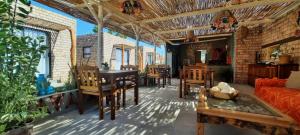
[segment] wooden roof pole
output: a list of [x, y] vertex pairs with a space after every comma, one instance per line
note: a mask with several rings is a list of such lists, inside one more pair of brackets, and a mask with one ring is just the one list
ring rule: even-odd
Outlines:
[[124, 65], [124, 57], [125, 49], [124, 51], [125, 47], [124, 49], [124, 43], [122, 46], [122, 65]]
[[102, 67], [102, 63], [104, 63], [104, 52], [103, 35], [103, 26], [105, 21], [108, 21], [112, 14], [109, 12], [105, 17], [103, 14], [103, 6], [101, 2], [102, 1], [99, 1], [98, 6], [98, 14], [92, 6], [93, 2], [92, 2], [89, 0], [82, 0], [84, 1], [84, 5], [88, 8], [90, 12], [97, 22], [98, 30], [97, 32], [98, 38], [96, 50], [96, 65], [100, 68]]
[[104, 57], [103, 52], [104, 52], [103, 49], [103, 41], [102, 43], [103, 37], [102, 33], [103, 23], [103, 8], [101, 4], [98, 5], [98, 15], [96, 12], [89, 1], [90, 0], [83, 0], [86, 7], [88, 7], [88, 8], [90, 12], [97, 22], [98, 29], [97, 36], [98, 34], [98, 38], [96, 50], [96, 64], [99, 68], [103, 67], [101, 65], [103, 61], [103, 55]]
[[[138, 24], [135, 18], [126, 14], [121, 13], [118, 9], [111, 5], [110, 3], [102, 1], [103, 7], [103, 8], [105, 11], [113, 13], [113, 17], [114, 16], [128, 23], [130, 24], [128, 25], [132, 25], [133, 24], [148, 32], [153, 34], [160, 38], [162, 40], [169, 43], [170, 44], [174, 45], [174, 43], [167, 39], [163, 36], [159, 34], [154, 33], [155, 30], [154, 30], [146, 24], [142, 24], [142, 26], [139, 22]], [[93, 0], [91, 0], [91, 3], [94, 4], [99, 4], [99, 1]]]
[[[202, 30], [209, 29], [212, 27], [209, 25], [205, 26], [200, 26], [196, 27], [184, 28], [170, 30], [162, 31], [157, 31], [153, 33], [160, 34], [164, 34], [173, 33], [182, 32], [194, 30]], [[239, 25], [240, 26], [252, 25], [259, 24], [270, 23], [274, 21], [273, 19], [262, 19], [264, 20], [250, 21], [240, 22]], [[151, 35], [147, 33], [148, 34], [143, 34], [146, 35]]]
[[139, 27], [135, 25], [131, 24], [131, 26], [135, 34], [136, 39], [135, 54], [135, 65], [139, 65], [139, 59], [140, 61], [138, 53], [139, 49], [139, 42], [141, 37], [140, 33], [142, 32], [142, 29]]
[[156, 38], [153, 34], [151, 37], [153, 45], [154, 45], [154, 64], [156, 64], [156, 48], [157, 50], [156, 46], [157, 47], [155, 43], [157, 39], [157, 36]]

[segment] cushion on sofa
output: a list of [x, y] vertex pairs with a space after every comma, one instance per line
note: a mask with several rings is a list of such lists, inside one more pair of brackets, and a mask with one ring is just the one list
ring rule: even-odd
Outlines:
[[292, 71], [291, 74], [288, 79], [286, 83], [286, 86], [287, 88], [300, 89], [300, 71]]
[[290, 116], [298, 122], [299, 125], [300, 123], [300, 99], [300, 90], [296, 89], [292, 89], [281, 87], [272, 87], [264, 86], [259, 89], [256, 89], [254, 94], [272, 106], [276, 108], [282, 112]]

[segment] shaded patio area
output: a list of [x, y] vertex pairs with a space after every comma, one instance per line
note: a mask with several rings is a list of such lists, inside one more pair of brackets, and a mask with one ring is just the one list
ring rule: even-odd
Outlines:
[[[197, 100], [194, 93], [194, 97], [191, 96], [186, 99], [178, 98], [178, 80], [173, 79], [172, 84], [165, 88], [149, 87], [140, 87], [140, 101], [139, 105], [135, 106], [133, 100], [133, 90], [127, 92], [127, 104], [126, 108], [122, 108], [116, 112], [116, 119], [112, 121], [110, 118], [110, 112], [106, 112], [103, 120], [98, 120], [98, 109], [96, 105], [86, 108], [85, 114], [81, 115], [78, 112], [77, 107], [75, 107], [69, 112], [59, 114], [54, 117], [50, 117], [37, 123], [34, 128], [34, 134], [41, 135], [47, 134], [50, 135], [60, 135], [62, 134], [67, 135], [72, 134], [85, 135], [89, 134], [114, 135], [136, 134], [140, 135], [147, 134], [159, 135], [163, 134], [192, 135], [196, 134], [196, 118], [197, 120], [196, 112]], [[240, 129], [227, 125], [210, 125], [205, 127], [205, 133], [209, 135], [223, 135], [224, 133], [234, 135], [255, 135], [260, 133], [253, 130]], [[253, 88], [246, 85], [232, 85], [236, 88], [239, 89], [243, 92], [249, 93], [253, 93]]]

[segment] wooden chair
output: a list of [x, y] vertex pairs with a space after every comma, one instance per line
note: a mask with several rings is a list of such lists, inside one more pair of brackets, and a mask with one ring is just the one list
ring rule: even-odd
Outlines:
[[184, 94], [185, 96], [188, 95], [188, 91], [190, 86], [193, 85], [198, 85], [206, 87], [206, 81], [207, 75], [205, 67], [201, 66], [184, 66], [183, 69], [184, 85]]
[[163, 74], [164, 84], [166, 84], [166, 78], [168, 78], [168, 84], [171, 85], [171, 73], [170, 69], [171, 69], [169, 65], [163, 64], [162, 65], [158, 65], [159, 69], [161, 69]]
[[[122, 90], [123, 97], [122, 101], [123, 99], [122, 103], [123, 101], [123, 106], [125, 106], [126, 102], [126, 90], [130, 89], [135, 87], [136, 83], [135, 83], [136, 81], [135, 76], [129, 76], [125, 78], [121, 78], [119, 81], [119, 88], [123, 89]], [[120, 69], [123, 70], [138, 70], [138, 66], [132, 65], [121, 65]]]
[[160, 79], [163, 78], [163, 77], [159, 70], [158, 65], [148, 65], [147, 68], [148, 68], [147, 75], [147, 86], [149, 86], [149, 79], [154, 79], [154, 81], [155, 83], [157, 79], [158, 88], [159, 86], [160, 88]]
[[[76, 69], [77, 83], [79, 91], [79, 100], [78, 98], [79, 112], [82, 115], [84, 111], [83, 106], [83, 95], [89, 95], [98, 96], [99, 112], [99, 118], [100, 120], [104, 118], [104, 114], [103, 97], [108, 97], [112, 97], [111, 100], [115, 100], [115, 94], [120, 94], [120, 90], [118, 89], [114, 86], [112, 88], [111, 84], [103, 84], [102, 82], [103, 78], [100, 76], [98, 67], [86, 66], [82, 66], [84, 67], [77, 67]], [[111, 105], [111, 110], [115, 109], [115, 107]], [[117, 103], [120, 103], [119, 98], [117, 98]], [[115, 117], [113, 113], [111, 117]], [[108, 100], [107, 98], [105, 99]]]

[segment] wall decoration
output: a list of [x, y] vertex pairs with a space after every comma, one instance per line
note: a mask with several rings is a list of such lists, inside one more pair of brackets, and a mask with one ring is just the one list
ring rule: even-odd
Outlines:
[[228, 10], [223, 10], [225, 11], [222, 11], [216, 14], [214, 18], [213, 19], [213, 23], [211, 25], [211, 29], [214, 30], [218, 30], [224, 32], [230, 32], [235, 31], [238, 25], [238, 21], [237, 20], [234, 16], [232, 12]]

